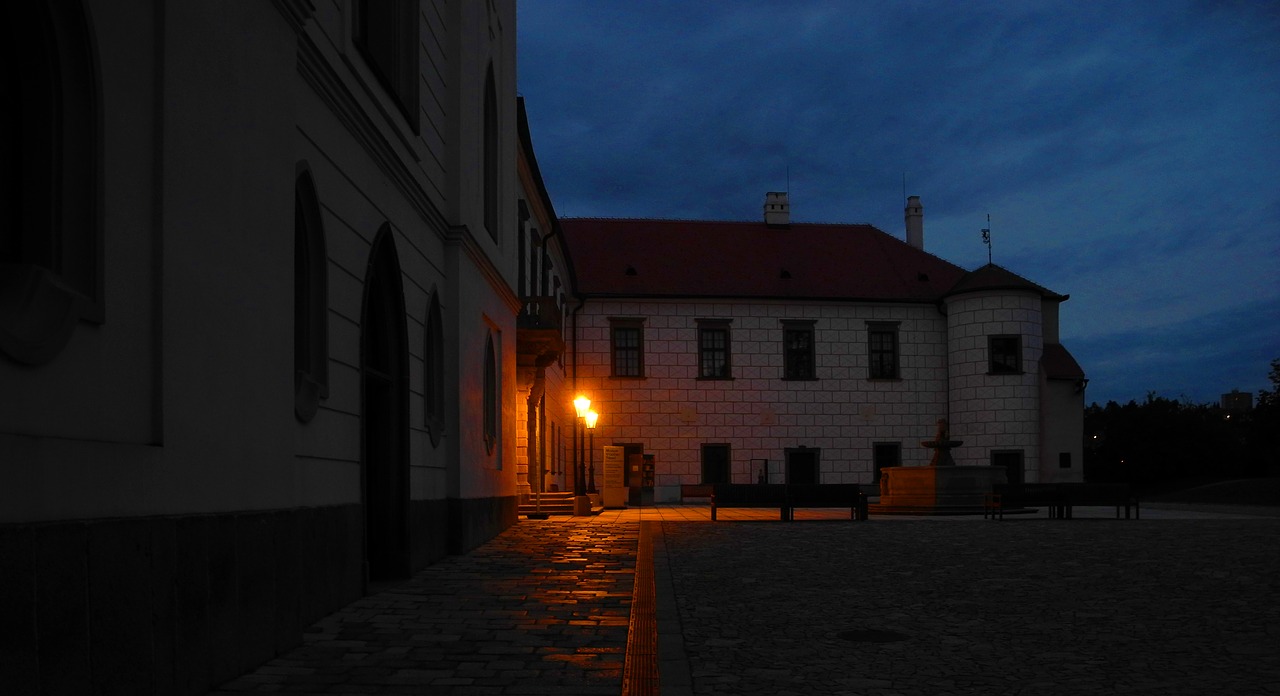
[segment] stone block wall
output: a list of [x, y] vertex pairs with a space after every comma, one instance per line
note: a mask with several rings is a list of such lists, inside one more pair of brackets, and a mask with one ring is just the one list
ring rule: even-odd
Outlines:
[[[952, 453], [958, 464], [975, 465], [990, 464], [992, 451], [1022, 451], [1026, 481], [1034, 481], [1039, 467], [1040, 416], [1039, 381], [1039, 363], [1043, 348], [1041, 301], [1038, 295], [1028, 292], [983, 292], [966, 294], [947, 299], [948, 361], [950, 377], [951, 435], [965, 444]], [[989, 337], [995, 335], [1016, 335], [1021, 337], [1022, 371], [1015, 374], [990, 374]]]
[[[687, 301], [588, 301], [579, 318], [578, 342], [579, 390], [587, 393], [602, 416], [595, 438], [596, 460], [601, 461], [603, 445], [639, 442], [656, 457], [658, 500], [678, 498], [678, 485], [701, 481], [701, 444], [729, 444], [734, 482], [755, 482], [752, 459], [768, 459], [772, 482], [782, 482], [786, 449], [802, 447], [819, 450], [820, 483], [870, 483], [873, 478], [872, 450], [875, 443], [899, 443], [904, 464], [926, 464], [930, 453], [918, 444], [934, 433], [936, 420], [945, 415], [947, 392], [946, 320], [933, 304], [817, 303], [743, 301], [706, 303]], [[609, 317], [644, 318], [644, 379], [612, 378]], [[732, 380], [698, 380], [697, 319], [729, 319]], [[783, 319], [814, 321], [816, 380], [783, 380]], [[867, 321], [899, 323], [900, 379], [869, 380]]]

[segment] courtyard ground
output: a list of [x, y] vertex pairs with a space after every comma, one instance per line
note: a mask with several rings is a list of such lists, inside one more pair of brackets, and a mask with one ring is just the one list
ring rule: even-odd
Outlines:
[[[1238, 508], [1254, 514], [1144, 506], [1141, 520], [1114, 520], [1112, 509], [1078, 509], [1074, 521], [1025, 514], [999, 522], [976, 517], [847, 519], [848, 511], [801, 511], [793, 523], [776, 522], [776, 511], [728, 510], [713, 524], [704, 506], [688, 505], [609, 511], [597, 517], [524, 520], [472, 554], [445, 559], [396, 587], [361, 600], [313, 626], [303, 646], [222, 687], [216, 694], [276, 692], [322, 694], [623, 694], [629, 621], [642, 612], [656, 619], [661, 694], [1183, 694], [1280, 692], [1280, 554], [1280, 508]], [[632, 605], [640, 549], [651, 563], [656, 602]]]

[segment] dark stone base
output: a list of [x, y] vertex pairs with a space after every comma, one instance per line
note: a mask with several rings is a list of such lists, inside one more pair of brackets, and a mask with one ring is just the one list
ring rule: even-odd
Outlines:
[[462, 554], [474, 549], [516, 523], [518, 519], [518, 500], [516, 496], [504, 497], [464, 499], [448, 499], [450, 554]]
[[200, 694], [299, 644], [305, 626], [360, 597], [362, 540], [360, 506], [342, 506], [284, 511], [0, 526], [0, 554], [6, 569], [0, 576], [0, 656], [0, 681], [9, 693], [153, 693]]
[[409, 537], [412, 571], [416, 572], [446, 557], [449, 553], [450, 521], [448, 500], [411, 500], [409, 509], [410, 519], [410, 532]]
[[[256, 512], [0, 526], [0, 692], [19, 694], [145, 693], [201, 694], [300, 644], [303, 631], [316, 621], [361, 597], [365, 590], [363, 509], [358, 505]], [[452, 553], [465, 553], [517, 522], [516, 497], [486, 499], [413, 501], [410, 506], [410, 559], [414, 572]]]

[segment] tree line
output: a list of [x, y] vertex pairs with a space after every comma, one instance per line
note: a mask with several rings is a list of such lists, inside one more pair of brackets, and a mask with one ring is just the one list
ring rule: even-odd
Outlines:
[[1165, 398], [1149, 392], [1143, 402], [1092, 404], [1085, 409], [1084, 477], [1088, 481], [1122, 481], [1152, 488], [1195, 479], [1209, 480], [1280, 475], [1280, 362], [1279, 358], [1271, 361], [1269, 376], [1272, 388], [1258, 392], [1252, 410], [1232, 410], [1215, 403], [1201, 404]]

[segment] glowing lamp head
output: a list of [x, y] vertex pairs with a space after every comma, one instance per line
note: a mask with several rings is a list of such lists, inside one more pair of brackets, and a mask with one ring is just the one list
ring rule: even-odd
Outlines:
[[585, 414], [586, 426], [589, 429], [595, 429], [599, 415], [596, 411], [590, 410]]
[[585, 418], [587, 413], [590, 409], [591, 400], [584, 396], [578, 396], [573, 402], [578, 418]]

